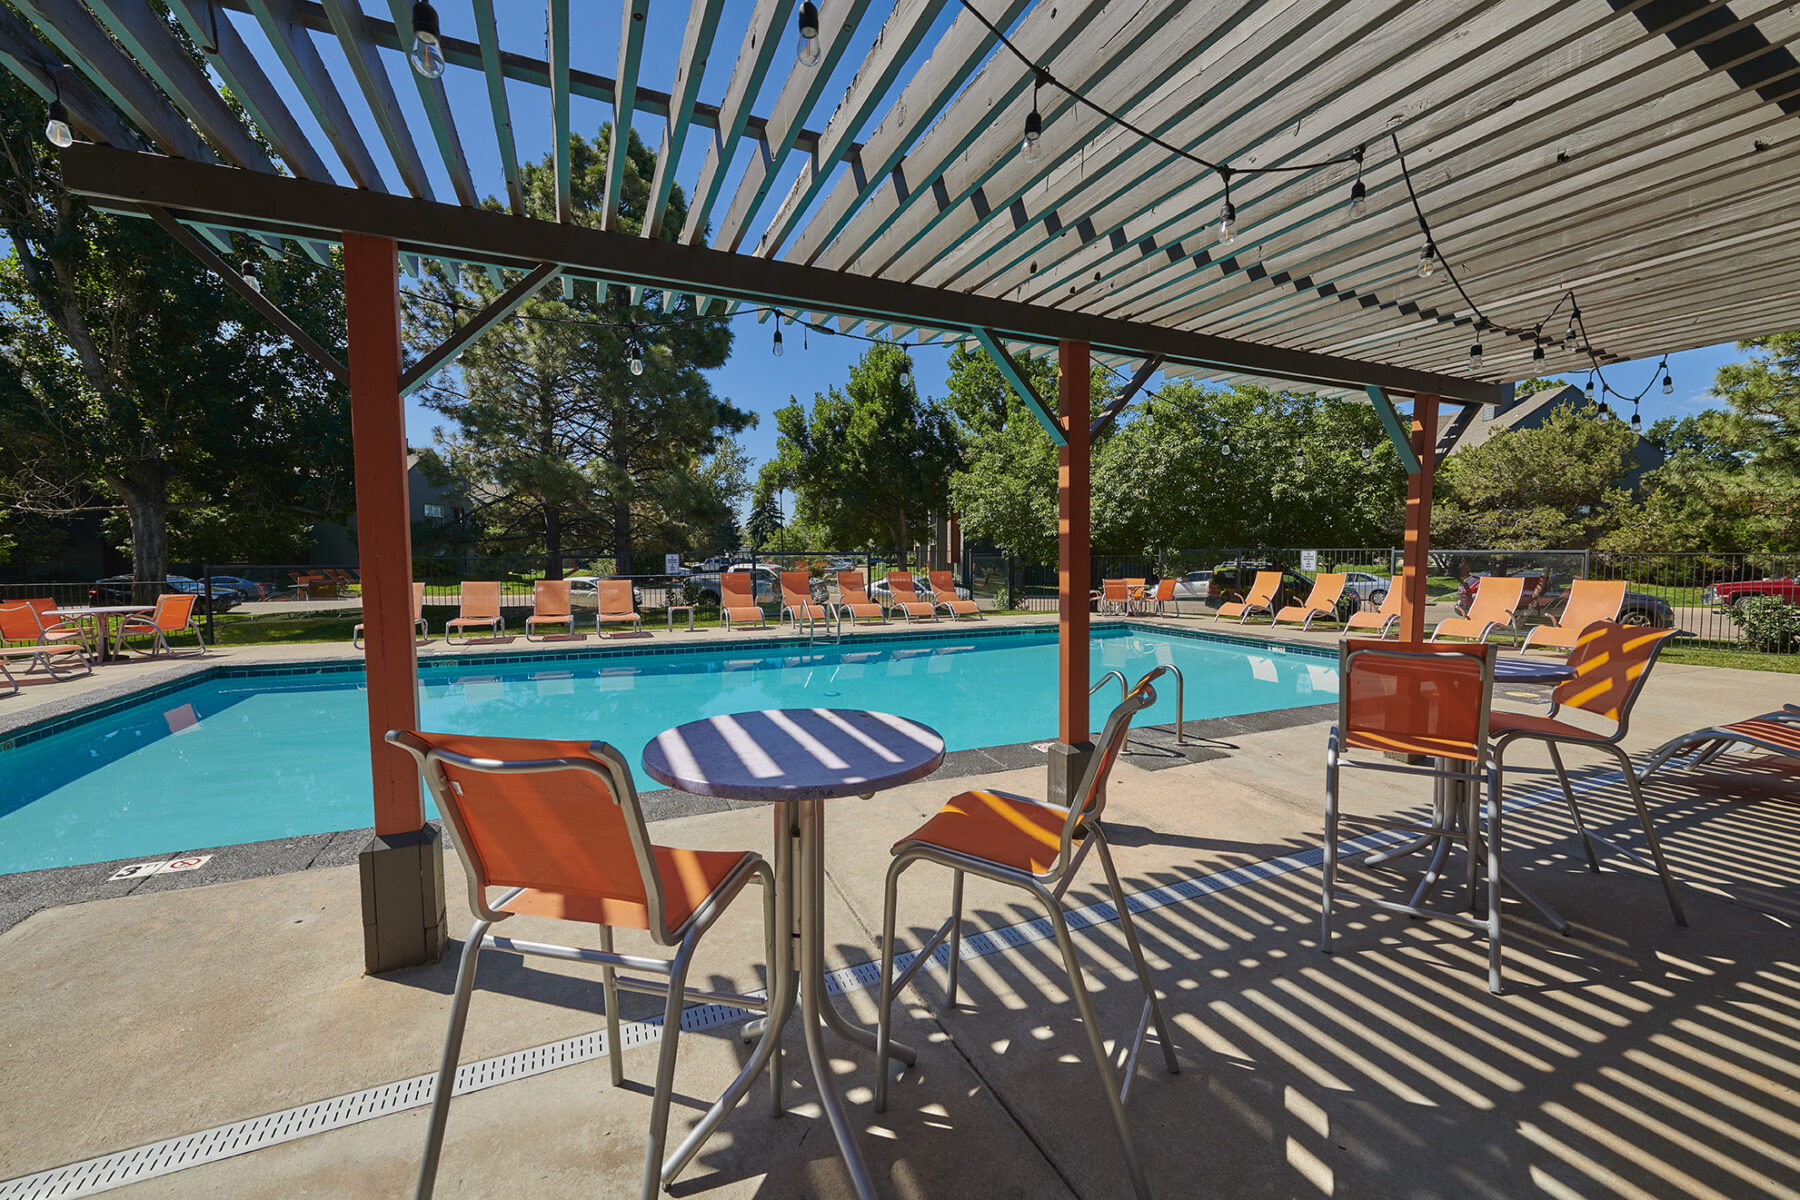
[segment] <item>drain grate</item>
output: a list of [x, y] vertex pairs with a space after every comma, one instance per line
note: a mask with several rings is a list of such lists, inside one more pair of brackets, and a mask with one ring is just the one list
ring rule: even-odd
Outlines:
[[[0, 1182], [0, 1200], [71, 1200], [431, 1104], [435, 1072]], [[605, 1057], [611, 1051], [605, 1029], [460, 1066], [453, 1095], [464, 1094]], [[1323, 849], [1314, 849], [1174, 882], [1126, 897], [1133, 914], [1193, 900], [1321, 864]], [[1048, 918], [965, 934], [961, 945], [965, 962], [1054, 937]], [[707, 1030], [762, 1015], [742, 1008], [708, 1003], [685, 1009], [680, 1022], [684, 1033]], [[840, 996], [875, 986], [880, 974], [880, 961], [869, 961], [828, 973], [825, 982], [829, 993]], [[662, 1021], [656, 1019], [621, 1024], [619, 1052], [659, 1043]], [[1117, 918], [1112, 904], [1100, 902], [1066, 912], [1071, 930], [1106, 924]], [[1385, 830], [1342, 842], [1339, 853], [1350, 855], [1402, 840], [1405, 835]], [[1507, 805], [1513, 811], [1529, 808], [1561, 793], [1547, 789]], [[1617, 771], [1586, 781], [1582, 790], [1622, 779]], [[896, 955], [896, 972], [905, 970], [917, 957], [917, 951]], [[939, 947], [932, 957], [941, 965], [948, 964], [948, 944]]]

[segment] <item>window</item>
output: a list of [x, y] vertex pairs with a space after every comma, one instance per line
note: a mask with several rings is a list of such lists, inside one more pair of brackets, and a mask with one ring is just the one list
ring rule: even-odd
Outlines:
[[429, 519], [443, 519], [447, 516], [445, 506], [437, 504], [432, 504], [428, 503], [423, 506], [424, 516]]

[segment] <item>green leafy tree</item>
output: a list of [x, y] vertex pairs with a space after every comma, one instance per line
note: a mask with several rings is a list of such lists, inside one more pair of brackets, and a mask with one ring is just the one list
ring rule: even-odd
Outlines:
[[949, 478], [960, 460], [960, 443], [951, 413], [941, 404], [919, 397], [905, 348], [891, 343], [878, 343], [853, 367], [847, 385], [815, 396], [810, 412], [796, 400], [776, 413], [779, 436], [776, 456], [766, 468], [764, 478], [788, 481], [796, 488], [796, 516], [801, 522], [818, 528], [837, 548], [877, 543], [891, 547], [903, 569], [915, 529], [946, 504]]
[[[234, 547], [257, 544], [254, 527], [341, 517], [352, 505], [347, 393], [329, 374], [151, 222], [103, 215], [63, 190], [55, 154], [44, 139], [44, 104], [9, 74], [0, 76], [0, 224], [11, 246], [0, 266], [0, 501], [18, 511], [60, 516], [90, 508], [122, 508], [128, 520], [134, 573], [143, 598], [168, 573], [172, 510], [209, 509], [215, 515], [191, 523], [197, 544], [232, 558]], [[342, 283], [333, 272], [302, 262], [258, 261], [263, 293], [302, 323], [318, 341], [343, 356]], [[235, 513], [250, 523], [219, 535]], [[245, 243], [236, 251], [247, 259], [261, 254]]]
[[778, 541], [784, 527], [784, 515], [778, 497], [773, 489], [765, 490], [760, 489], [745, 525], [745, 533], [753, 553], [759, 553]]
[[[420, 395], [426, 404], [452, 417], [459, 429], [437, 447], [446, 469], [465, 483], [491, 548], [541, 554], [547, 575], [560, 578], [564, 547], [609, 549], [621, 574], [633, 571], [633, 547], [640, 539], [671, 548], [690, 548], [727, 519], [729, 505], [706, 470], [708, 455], [756, 419], [715, 395], [703, 371], [724, 365], [733, 337], [727, 320], [699, 318], [689, 303], [646, 291], [634, 305], [626, 288], [578, 286], [571, 298], [553, 284], [525, 303], [514, 318], [487, 332], [463, 353], [456, 376], [442, 375]], [[485, 275], [451, 277], [434, 264], [407, 309], [417, 353], [450, 334], [462, 318], [498, 295], [500, 288]], [[575, 223], [598, 226], [611, 128], [604, 126], [595, 140], [573, 136], [570, 148]], [[640, 231], [656, 158], [632, 131], [616, 228], [631, 235]], [[550, 219], [556, 211], [554, 161], [549, 156], [522, 169], [527, 214]], [[687, 208], [679, 186], [670, 195], [663, 237], [677, 237]], [[643, 367], [641, 374], [628, 369], [635, 350]]]

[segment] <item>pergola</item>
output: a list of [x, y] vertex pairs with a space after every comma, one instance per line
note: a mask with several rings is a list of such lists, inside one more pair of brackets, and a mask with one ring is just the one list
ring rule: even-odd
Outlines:
[[[570, 0], [547, 0], [544, 29], [482, 0], [443, 0], [442, 78], [409, 70], [413, 6], [338, 0], [169, 0], [205, 69], [147, 0], [11, 0], [28, 22], [0, 7], [0, 63], [62, 109], [82, 141], [62, 154], [66, 186], [104, 209], [155, 219], [351, 386], [376, 836], [363, 858], [367, 966], [372, 972], [437, 958], [444, 941], [442, 865], [411, 761], [381, 737], [417, 722], [402, 398], [540, 288], [621, 285], [723, 312], [743, 306], [902, 337], [976, 339], [994, 355], [1060, 447], [1060, 749], [1051, 759], [1052, 791], [1065, 784], [1087, 744], [1089, 356], [1133, 371], [1102, 421], [1116, 417], [1153, 372], [1358, 395], [1376, 406], [1409, 472], [1404, 581], [1406, 635], [1421, 633], [1438, 403], [1499, 404], [1505, 380], [1620, 362], [1800, 326], [1792, 116], [1800, 110], [1799, 15], [1788, 3], [1697, 0], [909, 0], [822, 0], [816, 45], [796, 56], [795, 25], [813, 5], [755, 0], [743, 28], [727, 28], [724, 0], [691, 0], [672, 79], [644, 79], [645, 28], [676, 6], [621, 0], [615, 62], [575, 54]], [[619, 125], [646, 113], [662, 125], [649, 211], [640, 236], [616, 228], [625, 157], [615, 139], [598, 228], [573, 221], [569, 153], [572, 99], [599, 101]], [[350, 362], [341, 364], [262, 297], [229, 261], [228, 232], [322, 262], [343, 246]], [[399, 273], [422, 257], [488, 273], [507, 290], [438, 348], [409, 364], [401, 354]], [[556, 219], [525, 215], [514, 122], [547, 120], [556, 173]], [[1055, 352], [1061, 371], [1057, 398], [1033, 396], [1016, 360]], [[662, 239], [671, 185], [696, 157], [684, 227]], [[709, 56], [738, 46], [719, 102], [700, 99]], [[498, 149], [499, 175], [477, 179], [464, 149], [477, 138]], [[411, 80], [426, 127], [410, 125], [396, 91]], [[1237, 237], [1223, 244], [1215, 220], [1229, 203]], [[1579, 304], [1573, 350], [1558, 335]]]

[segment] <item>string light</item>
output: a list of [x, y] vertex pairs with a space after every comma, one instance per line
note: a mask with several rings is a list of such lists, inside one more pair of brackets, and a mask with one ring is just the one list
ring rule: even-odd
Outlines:
[[1631, 418], [1630, 425], [1634, 432], [1640, 432], [1642, 425], [1641, 417], [1636, 403], [1634, 401], [1634, 410]]
[[626, 326], [627, 332], [625, 347], [628, 369], [633, 376], [641, 376], [644, 372], [643, 349], [638, 337], [638, 331], [635, 323], [628, 322]]
[[772, 355], [777, 358], [783, 357], [784, 353], [783, 337], [779, 325], [779, 318], [777, 318], [777, 326], [773, 332], [772, 351]]
[[260, 295], [262, 290], [260, 281], [254, 273], [256, 265], [254, 259], [246, 259], [242, 265], [241, 274], [250, 289]]
[[429, 0], [418, 0], [412, 7], [411, 21], [415, 35], [409, 57], [416, 72], [425, 78], [436, 79], [443, 75], [446, 65], [440, 42], [440, 25], [438, 15]]
[[797, 51], [798, 62], [809, 68], [815, 67], [821, 59], [822, 51], [819, 40], [820, 18], [817, 6], [812, 0], [806, 0], [800, 5], [797, 24], [799, 40]]
[[1366, 188], [1361, 178], [1363, 166], [1365, 147], [1359, 145], [1353, 153], [1356, 164], [1356, 176], [1352, 186], [1349, 210], [1351, 219], [1358, 219], [1364, 216], [1366, 211]]
[[1431, 240], [1427, 239], [1419, 251], [1416, 269], [1419, 278], [1429, 278], [1436, 268], [1437, 258], [1436, 248]]
[[1545, 362], [1545, 352], [1541, 341], [1534, 341], [1533, 353], [1532, 355], [1534, 367], [1539, 367]]
[[1672, 395], [1674, 390], [1672, 375], [1665, 370], [1662, 381], [1662, 393], [1665, 395]]
[[1223, 246], [1230, 245], [1236, 238], [1236, 210], [1230, 198], [1230, 185], [1231, 169], [1225, 168], [1220, 171], [1224, 186], [1224, 200], [1219, 214], [1218, 243]]
[[1481, 331], [1484, 327], [1481, 323], [1477, 323], [1477, 339], [1471, 346], [1469, 352], [1469, 367], [1472, 372], [1479, 371], [1483, 364], [1483, 348], [1479, 339]]
[[53, 68], [48, 71], [55, 91], [55, 95], [48, 109], [45, 131], [46, 139], [58, 149], [66, 149], [73, 145], [74, 137], [68, 118], [68, 112], [60, 97], [60, 81], [57, 69]]
[[1042, 135], [1042, 122], [1038, 101], [1039, 90], [1043, 81], [1044, 73], [1040, 71], [1034, 78], [1032, 108], [1026, 118], [1021, 146], [1021, 155], [1028, 162], [1036, 162], [1038, 155], [1038, 144]]
[[1584, 390], [1586, 400], [1591, 404], [1595, 398], [1595, 385], [1593, 373], [1591, 371]]

